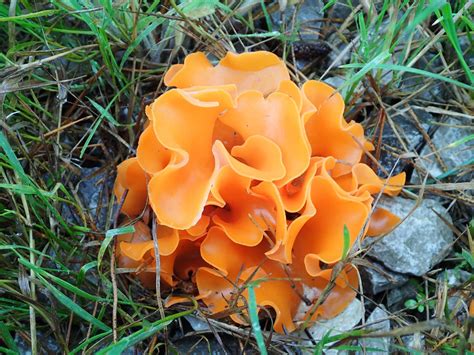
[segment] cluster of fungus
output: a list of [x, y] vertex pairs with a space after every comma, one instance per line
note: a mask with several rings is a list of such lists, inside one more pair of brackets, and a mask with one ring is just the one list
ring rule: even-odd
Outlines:
[[[189, 294], [203, 302], [211, 314], [227, 312], [235, 322], [246, 324], [246, 311], [233, 313], [232, 309], [245, 309], [248, 281], [260, 280], [255, 290], [257, 304], [274, 310], [274, 329], [279, 332], [290, 332], [296, 329], [298, 321], [333, 317], [343, 310], [355, 297], [358, 284], [357, 270], [347, 265], [334, 277], [333, 268], [342, 259], [349, 232], [350, 246], [362, 238], [385, 233], [399, 221], [396, 216], [381, 208], [371, 210], [375, 195], [381, 193], [393, 196], [399, 193], [405, 181], [404, 173], [383, 180], [363, 161], [373, 146], [365, 137], [363, 127], [358, 123], [345, 121], [343, 115], [345, 106], [341, 95], [325, 83], [309, 80], [299, 87], [292, 81], [284, 62], [272, 53], [261, 51], [241, 54], [229, 53], [214, 67], [202, 52], [188, 55], [183, 64], [173, 65], [165, 75], [164, 82], [170, 88], [145, 109], [149, 122], [140, 137], [136, 155], [120, 164], [114, 190], [117, 200], [122, 201], [121, 212], [136, 222], [134, 234], [120, 236], [117, 252], [119, 267], [134, 268], [134, 275], [147, 287], [154, 287], [158, 251], [161, 284], [173, 295], [167, 304], [183, 300], [176, 295]], [[312, 313], [298, 311], [305, 289], [311, 288], [314, 298], [304, 302], [314, 303], [333, 277], [334, 286], [324, 300]], [[153, 219], [144, 217], [149, 206], [155, 215]], [[156, 233], [157, 247], [152, 239], [152, 229]]]

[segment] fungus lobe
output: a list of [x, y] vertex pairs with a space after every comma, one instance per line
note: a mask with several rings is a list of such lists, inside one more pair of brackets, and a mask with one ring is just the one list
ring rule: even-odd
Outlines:
[[[336, 267], [343, 257], [345, 228], [349, 233], [349, 248], [360, 238], [384, 234], [398, 224], [399, 218], [387, 210], [373, 207], [373, 195], [381, 193], [396, 197], [405, 183], [405, 173], [382, 179], [362, 161], [364, 153], [374, 148], [365, 136], [362, 124], [344, 120], [344, 102], [340, 94], [326, 83], [310, 80], [299, 87], [292, 82], [284, 62], [272, 53], [260, 51], [240, 54], [229, 53], [215, 66], [201, 53], [190, 54], [182, 64], [173, 65], [165, 75], [164, 80], [169, 89], [145, 109], [150, 123], [140, 136], [136, 155], [118, 165], [114, 191], [117, 201], [122, 201], [121, 212], [129, 218], [146, 215], [150, 210], [154, 213], [159, 254], [155, 255], [150, 225], [143, 220], [135, 222], [135, 234], [120, 237], [117, 252], [119, 267], [129, 268], [145, 287], [154, 287], [157, 257], [160, 262], [160, 278], [170, 296], [169, 305], [186, 299], [175, 295], [189, 294], [204, 303], [210, 313], [228, 312], [232, 320], [241, 324], [248, 324], [247, 311], [235, 312], [246, 303], [248, 281], [259, 281], [255, 290], [258, 306], [274, 309], [274, 329], [282, 333], [294, 330], [304, 319], [330, 318], [342, 311], [355, 297], [358, 284], [357, 270], [350, 265]], [[330, 293], [314, 312], [304, 312], [303, 319], [296, 318], [305, 288], [320, 295], [331, 280], [336, 282]]]

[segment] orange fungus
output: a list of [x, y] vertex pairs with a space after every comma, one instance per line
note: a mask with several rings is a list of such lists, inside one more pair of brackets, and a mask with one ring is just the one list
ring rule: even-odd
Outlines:
[[[358, 285], [357, 270], [349, 264], [335, 268], [347, 249], [345, 231], [349, 231], [349, 250], [361, 238], [386, 234], [399, 223], [399, 218], [388, 210], [373, 207], [374, 195], [381, 193], [396, 197], [405, 183], [405, 173], [382, 179], [363, 161], [364, 153], [374, 149], [361, 124], [344, 120], [344, 100], [336, 90], [322, 82], [311, 80], [299, 87], [291, 81], [286, 64], [272, 53], [261, 51], [241, 54], [229, 53], [214, 66], [203, 53], [191, 53], [182, 64], [173, 65], [165, 75], [164, 80], [169, 89], [146, 108], [149, 123], [139, 138], [136, 156], [124, 161], [118, 166], [114, 192], [123, 214], [134, 219], [135, 233], [120, 236], [117, 245], [118, 266], [128, 270], [147, 287], [155, 287], [157, 263], [164, 292], [170, 293], [168, 305], [186, 300], [183, 295], [194, 297], [205, 305], [211, 314], [225, 314], [239, 324], [249, 324], [246, 309], [248, 295], [246, 284], [258, 280], [255, 290], [257, 305], [272, 309], [274, 329], [281, 333], [294, 331], [304, 319], [330, 318], [338, 314], [354, 299]], [[300, 313], [302, 301], [309, 310], [331, 280], [335, 281], [331, 291], [317, 309]], [[315, 297], [309, 299], [303, 295], [308, 288]], [[150, 210], [156, 218], [150, 219]]]

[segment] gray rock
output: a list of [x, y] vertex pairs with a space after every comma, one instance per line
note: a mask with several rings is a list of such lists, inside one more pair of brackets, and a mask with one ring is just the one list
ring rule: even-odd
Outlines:
[[336, 349], [326, 349], [323, 351], [324, 355], [349, 355], [350, 353], [349, 351]]
[[389, 290], [401, 285], [407, 282], [409, 278], [405, 275], [394, 272], [386, 268], [380, 263], [372, 262], [375, 268], [367, 267], [362, 267], [359, 269], [361, 277], [363, 283], [364, 291], [371, 295], [375, 295], [381, 292]]
[[392, 312], [396, 312], [402, 309], [406, 308], [404, 304], [406, 300], [415, 298], [417, 293], [416, 287], [412, 283], [407, 283], [402, 286], [393, 289], [388, 292], [387, 299], [387, 303], [388, 309]]
[[[81, 178], [82, 178], [77, 187], [78, 193], [84, 203], [84, 207], [93, 215], [97, 214], [97, 209], [104, 201], [100, 200], [100, 189], [104, 183], [104, 179], [107, 180], [107, 176], [104, 172], [100, 173], [98, 168], [81, 168]], [[109, 184], [110, 188], [112, 185], [109, 178], [105, 183]]]
[[211, 330], [209, 324], [210, 323], [208, 323], [202, 319], [194, 316], [193, 315], [189, 315], [184, 317], [189, 323], [191, 327], [192, 327], [194, 331], [209, 331]]
[[333, 6], [329, 8], [328, 12], [330, 18], [341, 20], [345, 20], [359, 4], [359, 0], [345, 0], [341, 1], [336, 1]]
[[[406, 163], [404, 160], [399, 160], [397, 165], [398, 155], [393, 153], [393, 151], [403, 153], [405, 153], [404, 145], [408, 150], [409, 152], [413, 152], [423, 144], [423, 135], [409, 111], [405, 111], [391, 117], [395, 125], [396, 133], [393, 129], [389, 122], [385, 122], [383, 130], [382, 141], [382, 148], [380, 158], [380, 162], [385, 169], [389, 171], [395, 166], [394, 175], [404, 170]], [[433, 116], [425, 111], [418, 109], [413, 109], [413, 112], [420, 123], [421, 128], [426, 131], [428, 131], [430, 127], [430, 122], [433, 121]], [[397, 137], [397, 132], [402, 141]]]
[[447, 286], [450, 287], [457, 287], [466, 282], [470, 278], [472, 274], [464, 270], [454, 269], [447, 269], [438, 275], [437, 278], [438, 282], [447, 282]]
[[[329, 55], [329, 63], [335, 68], [343, 64], [347, 64], [350, 60], [354, 49], [354, 43], [347, 44], [346, 42], [342, 41], [340, 37], [336, 33], [332, 33], [332, 34], [328, 36], [327, 42], [329, 46], [330, 46], [332, 50]], [[348, 38], [349, 42], [353, 40], [353, 38]]]
[[[309, 349], [314, 347], [313, 341], [319, 342], [329, 331], [331, 336], [333, 336], [347, 331], [352, 329], [361, 321], [363, 314], [362, 302], [355, 298], [347, 307], [344, 311], [332, 319], [316, 321], [312, 326], [307, 329], [312, 339], [304, 342]], [[319, 290], [304, 286], [303, 295], [310, 300], [315, 300], [319, 295]], [[349, 354], [347, 351], [330, 348], [333, 343], [325, 344], [330, 349], [324, 349], [324, 355], [345, 355]], [[302, 301], [295, 317], [296, 320], [302, 320], [310, 307], [303, 302]]]
[[[322, 9], [324, 5], [321, 0], [308, 0], [304, 1], [288, 1], [289, 4], [283, 12], [277, 11], [271, 14], [273, 24], [278, 27], [282, 27], [286, 30], [294, 28], [300, 40], [309, 42], [313, 41], [319, 37], [319, 32], [322, 26], [322, 20], [324, 16]], [[297, 12], [294, 27], [293, 26], [293, 18], [296, 10]]]
[[469, 305], [470, 301], [465, 299], [465, 296], [461, 292], [457, 292], [453, 295], [448, 297], [447, 302], [447, 308], [452, 316], [455, 316], [459, 322], [459, 323], [463, 323], [466, 318], [468, 317], [469, 313]]
[[[107, 213], [107, 208], [114, 181], [114, 175], [108, 174], [106, 170], [100, 172], [100, 168], [81, 168], [80, 170], [81, 174], [78, 176], [79, 182], [74, 186], [81, 201], [84, 212], [89, 214], [94, 220], [98, 228], [102, 229], [105, 228]], [[68, 205], [64, 204], [62, 216], [68, 221], [72, 223], [78, 223], [78, 219], [77, 212]]]
[[335, 76], [333, 77], [329, 77], [324, 79], [323, 81], [329, 85], [336, 89], [338, 89], [347, 81], [341, 76]]
[[[379, 85], [389, 85], [392, 81], [394, 79], [394, 75], [393, 70], [391, 70], [383, 69], [381, 72]], [[391, 65], [395, 64], [393, 59], [391, 56], [386, 62], [386, 64], [391, 64]], [[375, 78], [377, 78], [378, 72], [378, 70], [373, 70], [372, 73]], [[376, 34], [376, 36], [380, 36], [380, 34]]]
[[[380, 307], [376, 307], [367, 320], [367, 326], [364, 328], [376, 332], [387, 332], [391, 330], [389, 316], [385, 309], [383, 305]], [[364, 349], [368, 348], [381, 350], [379, 351], [370, 351], [370, 354], [384, 354], [388, 352], [390, 348], [391, 341], [390, 337], [384, 338], [363, 338], [359, 340], [359, 345]], [[359, 351], [358, 354], [362, 354]]]
[[[414, 95], [413, 99], [434, 102], [438, 104], [446, 101], [453, 96], [451, 88], [449, 88], [448, 84], [439, 80], [435, 80], [427, 81], [425, 76], [410, 73], [406, 73], [402, 76], [399, 88], [401, 91], [407, 95]], [[444, 66], [438, 54], [434, 53], [428, 52], [414, 64], [415, 68], [436, 73], [441, 72]]]
[[463, 305], [463, 298], [456, 294], [456, 295], [448, 297], [447, 304], [448, 309], [452, 312], [458, 313], [458, 312], [462, 311]]
[[331, 335], [336, 335], [352, 329], [361, 321], [363, 315], [363, 311], [362, 304], [358, 299], [354, 299], [342, 313], [333, 318], [328, 320], [318, 321], [312, 326], [308, 328], [308, 330], [314, 340], [318, 341], [322, 339], [324, 335], [331, 331]]
[[[445, 87], [444, 83], [440, 81], [431, 82], [427, 84], [425, 77], [410, 75], [404, 75], [399, 88], [400, 90], [407, 95], [411, 95], [415, 93], [414, 99], [432, 102], [437, 102], [437, 103], [446, 101], [448, 97], [448, 91]], [[424, 70], [429, 70], [425, 68]]]
[[241, 2], [240, 3], [237, 9], [236, 7], [236, 13], [242, 15], [246, 14], [250, 12], [258, 5], [260, 5], [260, 0], [245, 0]]
[[[449, 253], [452, 247], [453, 235], [451, 230], [437, 215], [434, 211], [440, 214], [448, 223], [452, 223], [452, 219], [444, 207], [437, 201], [425, 198], [418, 208], [400, 225], [394, 231], [382, 238], [365, 239], [365, 245], [373, 244], [369, 251], [369, 255], [383, 263], [388, 268], [396, 272], [421, 276], [428, 272], [435, 265], [442, 261]], [[396, 215], [403, 218], [408, 215], [415, 205], [415, 201], [398, 197], [396, 198], [382, 198], [379, 205], [387, 208]]]
[[[474, 128], [471, 122], [459, 120], [451, 117], [441, 126], [437, 129], [432, 138], [431, 141], [438, 152], [442, 160], [445, 164], [448, 171], [449, 170], [465, 165], [470, 162], [471, 165], [474, 158], [474, 142], [472, 141], [465, 143], [453, 148], [443, 149], [452, 144], [461, 140], [474, 132]], [[418, 164], [426, 169], [433, 177], [437, 177], [445, 172], [442, 167], [438, 162], [430, 147], [427, 143], [421, 152], [420, 157], [417, 161]]]
[[[425, 76], [409, 73], [404, 73], [399, 84], [400, 91], [407, 95], [413, 95], [414, 93], [413, 99], [439, 103], [446, 101], [453, 96], [452, 92], [447, 83], [437, 80], [428, 81]], [[436, 52], [426, 52], [414, 65], [415, 68], [436, 73], [441, 72], [444, 66], [443, 61], [441, 60]], [[418, 38], [421, 44], [421, 38]]]
[[[412, 335], [402, 336], [401, 338], [403, 342], [404, 346], [411, 350], [423, 351], [425, 348], [425, 336], [420, 333], [416, 333]], [[393, 350], [399, 352], [400, 350], [398, 347]]]
[[350, 353], [350, 352], [345, 350], [331, 349], [328, 349], [324, 350], [324, 355], [349, 355]]
[[469, 36], [460, 36], [458, 37], [461, 49], [464, 54], [467, 50], [467, 52], [464, 56], [465, 60], [466, 60], [468, 65], [470, 68], [474, 67], [474, 47], [472, 41], [467, 37]]
[[[405, 143], [410, 150], [413, 150], [419, 145], [422, 138], [422, 131], [420, 133], [420, 128], [425, 131], [428, 132], [434, 119], [432, 115], [424, 110], [413, 108], [412, 110], [420, 124], [419, 128], [414, 117], [412, 115], [408, 110], [401, 113], [392, 117], [393, 120], [399, 129], [399, 133], [404, 140]], [[395, 133], [392, 129], [390, 125], [387, 125], [390, 127], [390, 131], [387, 132], [388, 136], [392, 138], [396, 138]]]
[[271, 19], [273, 24], [274, 30], [278, 30], [286, 33], [293, 37], [293, 48], [298, 70], [307, 70], [308, 65], [326, 57], [330, 50], [325, 41], [319, 40], [320, 32], [323, 22], [323, 14], [322, 9], [324, 5], [321, 0], [307, 0], [305, 1], [297, 0], [280, 1], [280, 6], [286, 2], [286, 7], [281, 11], [276, 11], [271, 14]]
[[[63, 350], [58, 343], [55, 338], [40, 331], [39, 330], [37, 334], [38, 348], [38, 354], [59, 354], [63, 352]], [[19, 354], [28, 355], [32, 355], [30, 343], [25, 341], [17, 332], [14, 337], [14, 341], [18, 348]]]
[[[345, 77], [343, 76], [331, 76], [333, 77], [328, 77], [322, 80], [326, 83], [336, 89], [337, 89], [340, 94], [344, 97], [345, 97], [347, 93], [350, 88], [349, 86], [343, 86], [347, 81]], [[355, 89], [355, 93], [359, 92], [363, 90], [364, 90], [362, 83], [359, 83]]]
[[121, 355], [134, 355], [139, 353], [139, 349], [138, 349], [134, 346], [130, 346], [130, 347], [124, 350]]
[[404, 75], [399, 88], [401, 92], [405, 93], [406, 95], [410, 95], [416, 92], [415, 99], [421, 99], [425, 101], [436, 102], [442, 101], [443, 103], [446, 99], [446, 91], [442, 82], [438, 81], [431, 83], [427, 85], [425, 78], [420, 76], [408, 75]]

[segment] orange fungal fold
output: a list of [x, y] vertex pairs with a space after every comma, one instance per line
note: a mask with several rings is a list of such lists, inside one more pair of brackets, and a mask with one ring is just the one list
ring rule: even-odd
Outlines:
[[[349, 250], [362, 238], [383, 235], [399, 224], [399, 217], [385, 209], [373, 206], [375, 198], [380, 193], [392, 196], [399, 194], [405, 182], [405, 173], [381, 179], [363, 160], [365, 153], [374, 149], [361, 124], [344, 120], [345, 105], [342, 96], [327, 84], [311, 79], [300, 87], [292, 82], [284, 61], [268, 51], [238, 54], [230, 53], [214, 64], [201, 52], [188, 55], [182, 64], [172, 65], [163, 78], [168, 90], [146, 107], [148, 122], [138, 141], [136, 157], [131, 157], [118, 165], [114, 193], [127, 225], [133, 223], [136, 232], [117, 237], [117, 265], [135, 277], [147, 288], [155, 288], [157, 276], [168, 299], [167, 306], [194, 298], [206, 307], [210, 314], [225, 314], [240, 325], [248, 325], [248, 284], [253, 281], [258, 309], [269, 308], [273, 317], [274, 330], [281, 333], [292, 332], [303, 320], [335, 317], [354, 299], [358, 285], [357, 270], [349, 264], [338, 267], [346, 247], [345, 230], [349, 233]], [[310, 309], [332, 279], [334, 284], [326, 299], [315, 309]], [[309, 290], [313, 298], [303, 296]]]

